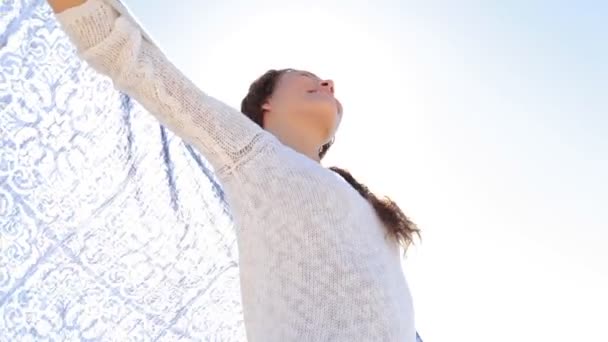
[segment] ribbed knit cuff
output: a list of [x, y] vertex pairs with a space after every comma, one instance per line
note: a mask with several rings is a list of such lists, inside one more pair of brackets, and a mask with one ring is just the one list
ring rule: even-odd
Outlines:
[[87, 0], [84, 4], [68, 9], [60, 13], [55, 14], [63, 29], [76, 46], [79, 52], [83, 52], [100, 43], [109, 36], [113, 28], [115, 21], [118, 17], [119, 13], [109, 5], [102, 0]]

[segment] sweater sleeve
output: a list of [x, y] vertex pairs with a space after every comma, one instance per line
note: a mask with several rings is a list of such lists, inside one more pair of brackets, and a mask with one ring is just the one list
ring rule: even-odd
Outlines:
[[118, 89], [123, 91], [138, 101], [162, 123], [183, 139], [198, 149], [210, 162], [218, 174], [224, 174], [230, 171], [243, 160], [248, 159], [265, 143], [269, 143], [268, 134], [240, 112], [201, 91], [169, 61], [158, 47], [154, 44], [118, 0], [88, 0], [83, 4], [57, 14], [58, 21], [77, 49], [82, 58], [97, 71], [110, 77]]

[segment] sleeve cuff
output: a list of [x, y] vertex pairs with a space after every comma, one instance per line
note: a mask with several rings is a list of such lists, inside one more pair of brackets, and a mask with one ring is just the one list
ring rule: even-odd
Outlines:
[[95, 46], [103, 41], [112, 31], [115, 21], [119, 17], [119, 13], [111, 6], [102, 0], [88, 0], [81, 5], [70, 8], [60, 13], [56, 14], [57, 19], [66, 33], [75, 45], [79, 52], [83, 52]]

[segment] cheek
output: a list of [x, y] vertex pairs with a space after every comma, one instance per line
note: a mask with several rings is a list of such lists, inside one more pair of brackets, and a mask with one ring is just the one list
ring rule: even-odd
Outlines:
[[278, 96], [275, 101], [275, 109], [279, 112], [283, 113], [289, 116], [299, 113], [306, 109], [309, 104], [306, 98], [300, 94], [285, 91]]
[[330, 96], [325, 95], [321, 94], [308, 94], [304, 97], [303, 102], [307, 105], [309, 109], [324, 115], [328, 115], [333, 116], [337, 115], [338, 109], [338, 105], [335, 99]]
[[304, 93], [298, 92], [296, 93], [282, 93], [274, 107], [281, 116], [281, 120], [285, 120], [291, 122], [298, 122], [298, 125], [303, 124], [307, 126], [311, 124], [318, 128], [332, 132], [336, 130], [341, 120], [341, 115], [338, 114], [339, 106], [334, 98], [325, 95], [313, 93]]

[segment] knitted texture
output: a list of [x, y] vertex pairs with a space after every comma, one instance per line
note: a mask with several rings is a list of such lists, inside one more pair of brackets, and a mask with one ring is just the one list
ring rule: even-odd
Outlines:
[[175, 67], [149, 38], [123, 6], [112, 0], [89, 0], [83, 4], [58, 14], [58, 20], [83, 57], [95, 70], [110, 77], [117, 88], [135, 98], [162, 123], [200, 151], [209, 160], [225, 190], [237, 229], [243, 311], [248, 341], [416, 341], [412, 300], [402, 271], [399, 247], [387, 235], [387, 231], [368, 202], [338, 176], [307, 157], [282, 144], [273, 136], [260, 128], [240, 112], [202, 92]]

